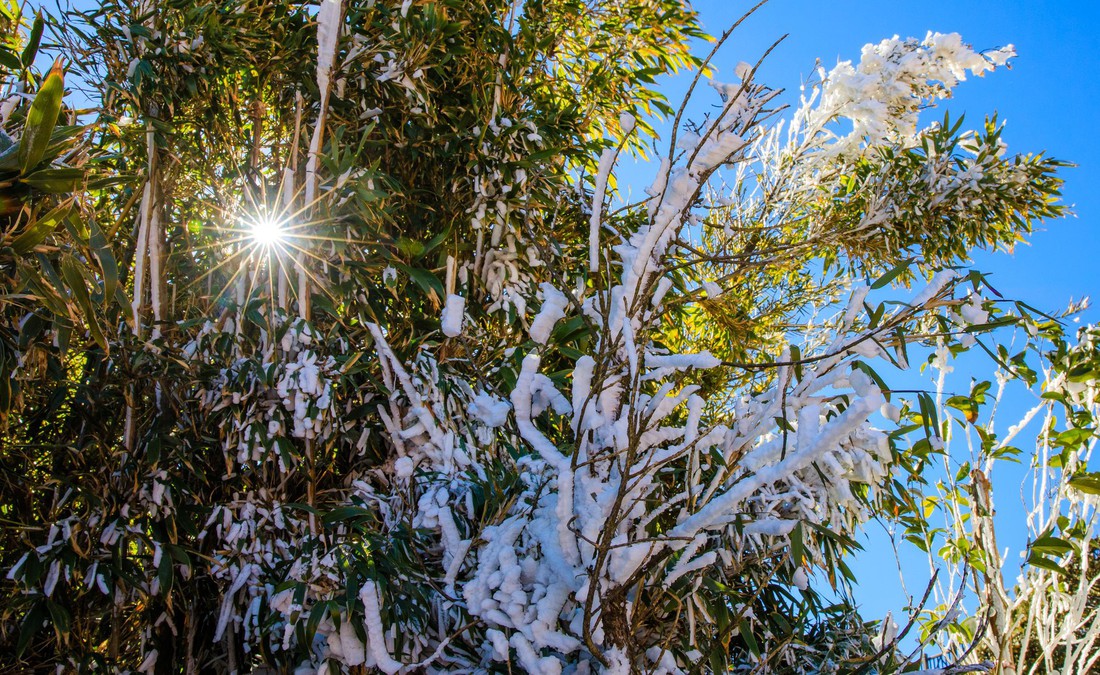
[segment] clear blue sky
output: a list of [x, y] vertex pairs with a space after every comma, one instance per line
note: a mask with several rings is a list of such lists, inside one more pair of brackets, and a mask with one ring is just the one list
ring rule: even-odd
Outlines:
[[[1013, 44], [1018, 53], [1011, 70], [1001, 70], [961, 83], [954, 98], [942, 105], [954, 115], [965, 114], [970, 125], [978, 125], [986, 115], [997, 111], [1007, 124], [1005, 138], [1012, 152], [1040, 152], [1078, 164], [1065, 172], [1065, 201], [1072, 205], [1076, 216], [1050, 223], [1012, 256], [978, 256], [978, 267], [994, 274], [992, 281], [1006, 296], [1027, 298], [1034, 305], [1047, 309], [1063, 308], [1069, 299], [1100, 292], [1100, 267], [1094, 260], [1100, 249], [1100, 197], [1092, 194], [1100, 179], [1100, 133], [1096, 128], [1092, 107], [1100, 98], [1100, 53], [1095, 42], [1100, 33], [1100, 3], [1081, 0], [920, 0], [830, 0], [771, 0], [740, 27], [716, 58], [720, 78], [730, 77], [737, 61], [755, 62], [775, 38], [790, 34], [761, 67], [759, 80], [795, 93], [819, 57], [827, 69], [840, 60], [858, 61], [862, 45], [896, 35], [922, 37], [929, 31], [957, 32], [978, 50]], [[718, 34], [755, 3], [736, 0], [698, 0], [694, 2], [709, 33]], [[635, 195], [650, 180], [651, 170], [626, 166], [623, 179]], [[690, 80], [679, 76], [661, 84], [672, 103], [678, 103]], [[717, 101], [708, 87], [696, 91], [696, 118]], [[696, 51], [704, 55], [711, 46], [701, 43]], [[1100, 320], [1100, 311], [1086, 315], [1092, 321]]]
[[[1048, 223], [1012, 255], [977, 255], [976, 267], [992, 274], [991, 281], [1005, 296], [1023, 299], [1042, 309], [1058, 311], [1072, 299], [1100, 295], [1100, 230], [1096, 227], [1100, 212], [1100, 144], [1092, 107], [1100, 98], [1100, 53], [1095, 42], [1100, 30], [1100, 3], [1075, 0], [952, 0], [892, 1], [870, 0], [771, 0], [738, 30], [716, 58], [720, 78], [730, 76], [737, 61], [754, 62], [778, 36], [790, 34], [758, 72], [758, 80], [796, 92], [818, 57], [827, 69], [840, 60], [858, 60], [862, 45], [896, 35], [922, 37], [929, 31], [957, 32], [978, 50], [1013, 44], [1018, 53], [1011, 70], [1001, 70], [960, 84], [955, 98], [941, 105], [954, 115], [965, 114], [971, 127], [996, 111], [1007, 124], [1005, 136], [1010, 152], [1041, 152], [1078, 164], [1065, 172], [1065, 202], [1072, 205], [1076, 216]], [[906, 600], [900, 590], [893, 555], [882, 536], [874, 536], [866, 542], [870, 550], [854, 566], [862, 582], [858, 595], [866, 618], [879, 618], [891, 609], [897, 619]], [[719, 34], [754, 3], [729, 0], [702, 0], [694, 2], [709, 33]], [[998, 527], [1005, 527], [1001, 544], [1012, 547], [1006, 565], [1017, 565], [1026, 532], [1011, 521], [1023, 514], [1018, 505], [1001, 504]], [[644, 166], [622, 166], [620, 187], [637, 195], [649, 181], [653, 170]], [[919, 594], [929, 576], [922, 554], [905, 556], [910, 593]], [[662, 83], [663, 92], [677, 105], [690, 80], [681, 77]], [[709, 87], [697, 92], [697, 100], [689, 109], [697, 119], [715, 102]], [[1100, 321], [1100, 312], [1089, 311], [1083, 320]], [[1018, 480], [1019, 475], [1000, 473], [1001, 481]], [[710, 46], [700, 44], [696, 53], [705, 54]], [[1015, 579], [1015, 571], [1006, 568], [1008, 580]]]

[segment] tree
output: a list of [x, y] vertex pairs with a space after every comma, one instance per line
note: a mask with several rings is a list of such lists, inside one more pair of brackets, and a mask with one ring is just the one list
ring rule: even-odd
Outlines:
[[[9, 667], [129, 668], [144, 672], [230, 672], [256, 669], [613, 672], [899, 670], [908, 661], [854, 610], [847, 564], [861, 522], [884, 514], [919, 528], [924, 508], [899, 473], [921, 478], [940, 434], [925, 401], [899, 407], [877, 368], [906, 365], [909, 345], [969, 346], [960, 338], [1025, 320], [982, 299], [984, 277], [960, 268], [972, 248], [1012, 246], [1040, 219], [1059, 215], [1057, 161], [1038, 155], [1006, 155], [995, 119], [974, 133], [951, 121], [920, 127], [919, 114], [966, 77], [1005, 64], [1011, 48], [976, 53], [953, 34], [869, 45], [861, 62], [823, 71], [786, 127], [777, 124], [776, 95], [743, 63], [733, 84], [714, 83], [721, 112], [685, 126], [652, 85], [654, 76], [687, 67], [704, 77], [710, 61], [691, 56], [686, 42], [702, 35], [692, 11], [677, 0], [365, 2], [104, 2], [56, 27], [75, 79], [94, 89], [96, 118], [66, 129], [76, 148], [42, 156], [72, 195], [63, 216], [38, 216], [57, 201], [31, 182], [5, 226], [2, 372], [15, 395], [4, 402], [2, 557], [9, 571], [2, 621]], [[645, 202], [620, 206], [613, 198], [615, 164], [623, 152], [646, 152], [649, 112], [675, 114], [676, 126]], [[18, 20], [13, 13], [2, 63], [10, 83], [39, 84], [29, 58], [18, 59]], [[16, 98], [4, 130], [25, 147], [40, 92], [30, 106]], [[911, 282], [923, 289], [905, 301], [894, 300]], [[877, 430], [878, 411], [899, 430]]]
[[[940, 373], [937, 411], [945, 444], [943, 458], [953, 457], [955, 462], [924, 499], [928, 513], [939, 517], [911, 523], [904, 534], [941, 561], [948, 561], [949, 581], [939, 589], [942, 598], [969, 586], [978, 606], [969, 618], [935, 610], [925, 618], [927, 626], [941, 622], [948, 624], [946, 650], [962, 652], [965, 648], [1000, 665], [1005, 673], [1091, 673], [1100, 659], [1100, 578], [1095, 530], [1095, 495], [1100, 494], [1100, 475], [1087, 469], [1095, 442], [1097, 337], [1094, 326], [1080, 330], [1075, 344], [1066, 338], [1060, 323], [1020, 303], [1016, 305], [1023, 321], [1022, 348], [1012, 356], [1003, 347], [994, 381], [972, 382], [969, 395], [943, 395], [950, 367], [946, 349], [932, 364]], [[1013, 587], [1006, 582], [1003, 544], [998, 547], [995, 505], [1016, 492], [1025, 498], [1028, 534], [1027, 563]], [[1034, 392], [1024, 418], [1000, 432], [996, 411], [1021, 385]], [[1024, 454], [1032, 465], [1021, 487], [996, 478], [1008, 462], [1018, 462]], [[1027, 456], [1017, 447], [1033, 432], [1035, 452]], [[951, 449], [953, 435], [956, 445], [966, 444], [966, 450]]]

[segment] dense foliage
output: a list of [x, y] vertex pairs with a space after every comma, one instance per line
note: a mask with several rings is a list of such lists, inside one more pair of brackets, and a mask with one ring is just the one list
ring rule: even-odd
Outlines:
[[[951, 398], [893, 393], [881, 374], [907, 368], [911, 348], [943, 372], [950, 357], [981, 345], [1007, 380], [1041, 392], [1062, 459], [1044, 464], [1068, 505], [1033, 542], [1035, 569], [1087, 577], [1097, 477], [1087, 472], [1100, 354], [1027, 305], [1001, 302], [979, 273], [962, 268], [974, 247], [1010, 248], [1040, 219], [1059, 215], [1057, 160], [1006, 153], [995, 118], [973, 132], [950, 120], [923, 126], [920, 114], [965, 79], [1006, 64], [1012, 48], [976, 53], [955, 34], [886, 40], [809, 82], [801, 105], [781, 125], [776, 92], [739, 63], [734, 84], [712, 82], [715, 114], [690, 123], [656, 91], [655, 77], [684, 69], [704, 79], [710, 64], [688, 50], [704, 33], [681, 0], [403, 0], [322, 0], [319, 5], [267, 1], [110, 0], [53, 21], [3, 8], [0, 56], [8, 96], [0, 106], [0, 563], [0, 669], [148, 672], [480, 672], [897, 671], [913, 663], [884, 627], [857, 614], [846, 561], [867, 518], [887, 519], [920, 548], [947, 551], [983, 600], [969, 620], [951, 606], [918, 608], [928, 638], [960, 653], [994, 627], [980, 652], [1000, 661], [1023, 640], [996, 599], [1009, 593], [990, 573], [995, 544], [960, 547], [981, 519], [956, 517], [1008, 446], [977, 420], [989, 384]], [[660, 159], [646, 201], [624, 205], [614, 194], [614, 164], [630, 152]], [[951, 409], [980, 440], [984, 467], [950, 459]], [[649, 125], [653, 112], [676, 118], [673, 138], [658, 144]], [[991, 335], [1019, 327], [1029, 347], [1011, 355]], [[1092, 636], [1093, 602], [1073, 635]], [[45, 55], [60, 57], [48, 74], [35, 67]], [[937, 505], [955, 522], [933, 527]], [[1019, 607], [1044, 607], [1037, 594]]]

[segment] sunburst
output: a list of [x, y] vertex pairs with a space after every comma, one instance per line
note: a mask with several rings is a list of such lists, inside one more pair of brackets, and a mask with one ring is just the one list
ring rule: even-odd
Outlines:
[[286, 242], [289, 229], [287, 221], [271, 214], [261, 213], [251, 215], [245, 218], [242, 224], [247, 233], [253, 245], [261, 249], [269, 249]]

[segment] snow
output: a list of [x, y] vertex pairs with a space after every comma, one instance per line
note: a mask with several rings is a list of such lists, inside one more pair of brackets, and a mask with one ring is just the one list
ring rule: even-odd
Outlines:
[[982, 307], [982, 300], [980, 296], [972, 294], [965, 303], [959, 307], [959, 313], [964, 322], [969, 325], [980, 325], [986, 323], [989, 318], [989, 312]]
[[465, 306], [465, 298], [458, 295], [452, 294], [447, 296], [441, 319], [441, 324], [442, 332], [448, 337], [454, 338], [462, 334], [462, 326], [464, 318]]
[[397, 672], [403, 667], [401, 663], [393, 659], [388, 650], [385, 638], [385, 632], [381, 615], [380, 601], [377, 587], [374, 581], [365, 581], [359, 595], [364, 607], [365, 626], [368, 639], [367, 650], [373, 665], [388, 675], [392, 675]]
[[141, 673], [150, 674], [154, 673], [156, 665], [159, 655], [158, 650], [154, 649], [149, 651], [137, 669], [137, 672]]
[[798, 523], [793, 520], [783, 520], [772, 518], [768, 519], [754, 521], [745, 525], [744, 532], [751, 535], [764, 535], [776, 537], [780, 536], [784, 536], [790, 533]]
[[565, 316], [565, 311], [569, 303], [568, 298], [551, 284], [545, 282], [540, 285], [542, 298], [542, 306], [532, 321], [529, 330], [531, 339], [540, 344], [546, 344], [554, 325]]
[[635, 129], [636, 123], [635, 117], [630, 112], [622, 112], [619, 117], [619, 122], [623, 135], [629, 135]]
[[804, 567], [799, 566], [792, 575], [792, 584], [801, 591], [806, 591], [809, 586], [808, 576]]
[[647, 354], [645, 360], [646, 368], [657, 369], [664, 368], [680, 370], [689, 369], [709, 369], [721, 365], [721, 361], [707, 350], [696, 354]]
[[862, 284], [853, 289], [843, 316], [842, 325], [847, 328], [852, 326], [858, 314], [863, 308], [863, 304], [870, 289], [866, 284]]
[[407, 457], [399, 457], [394, 464], [394, 472], [397, 477], [406, 479], [412, 476], [415, 468], [415, 464], [411, 458]]
[[511, 407], [508, 402], [497, 398], [484, 391], [480, 391], [469, 405], [468, 412], [471, 417], [490, 428], [502, 427], [507, 421]]
[[857, 154], [862, 144], [867, 146], [896, 142], [906, 146], [915, 142], [918, 117], [926, 101], [950, 97], [952, 89], [969, 74], [980, 75], [1006, 63], [1015, 53], [1011, 46], [982, 53], [974, 52], [956, 33], [942, 34], [929, 31], [924, 40], [891, 38], [863, 48], [860, 62], [855, 66], [849, 61], [842, 61], [827, 74], [818, 107], [807, 114], [810, 127], [824, 126], [832, 119], [845, 118], [852, 122], [852, 132], [837, 139], [827, 154]]
[[589, 242], [589, 270], [592, 274], [598, 271], [600, 262], [599, 251], [599, 231], [602, 221], [602, 215], [606, 191], [610, 174], [614, 166], [616, 155], [615, 149], [606, 148], [601, 155], [595, 180], [591, 208]]
[[[486, 140], [465, 217], [477, 238], [448, 254], [440, 333], [463, 344], [410, 340], [399, 326], [368, 323], [372, 351], [328, 339], [327, 327], [278, 313], [252, 354], [248, 326], [236, 313], [192, 330], [181, 351], [186, 363], [216, 371], [193, 397], [203, 415], [221, 411], [226, 472], [286, 485], [314, 455], [363, 462], [343, 483], [327, 485], [323, 503], [363, 508], [383, 537], [411, 527], [418, 537], [415, 551], [433, 583], [424, 600], [407, 595], [407, 579], [359, 579], [359, 605], [330, 607], [312, 646], [297, 643], [312, 609], [351, 587], [339, 548], [350, 525], [322, 526], [281, 490], [251, 486], [215, 505], [199, 537], [212, 553], [205, 569], [221, 593], [215, 625], [218, 640], [233, 630], [251, 650], [270, 637], [270, 647], [310, 654], [303, 668], [362, 667], [384, 671], [473, 672], [505, 667], [535, 673], [592, 672], [600, 667], [589, 648], [599, 648], [610, 672], [682, 672], [699, 655], [690, 639], [674, 652], [643, 644], [646, 663], [634, 663], [604, 635], [603, 603], [611, 593], [636, 582], [674, 593], [697, 588], [710, 569], [785, 546], [800, 521], [849, 531], [868, 515], [852, 484], [872, 492], [890, 477], [890, 439], [870, 424], [876, 411], [896, 423], [902, 413], [852, 361], [883, 352], [859, 320], [870, 288], [854, 286], [841, 313], [843, 284], [831, 296], [824, 326], [797, 337], [806, 359], [796, 379], [790, 366], [764, 372], [745, 389], [711, 391], [693, 383], [723, 362], [709, 351], [694, 353], [660, 339], [665, 306], [722, 296], [725, 278], [711, 269], [681, 268], [681, 242], [693, 238], [724, 166], [740, 169], [766, 149], [749, 122], [769, 101], [767, 90], [751, 82], [751, 65], [736, 66], [737, 83], [711, 83], [726, 104], [700, 128], [679, 134], [678, 151], [663, 159], [634, 222], [624, 224], [604, 213], [617, 150], [603, 150], [592, 186], [587, 254], [533, 246], [520, 223], [535, 214], [527, 187], [543, 177], [515, 166], [542, 138], [532, 121], [499, 117], [480, 121]], [[909, 115], [928, 99], [946, 95], [954, 82], [1004, 63], [1009, 51], [976, 54], [953, 35], [930, 34], [924, 41], [889, 40], [867, 48], [859, 65], [838, 64], [788, 146], [774, 152], [805, 151], [809, 168], [789, 188], [811, 190], [826, 168], [876, 142], [912, 142]], [[415, 91], [429, 75], [409, 57], [347, 36], [348, 50], [377, 50], [376, 84], [400, 88], [418, 119], [432, 116]], [[327, 95], [339, 55], [342, 7], [339, 0], [322, 0], [318, 12], [317, 86]], [[981, 296], [937, 301], [957, 276], [938, 272], [910, 305], [941, 305], [958, 324], [988, 321]], [[132, 513], [173, 513], [172, 476], [162, 470], [143, 475]], [[54, 551], [71, 539], [59, 522], [37, 555], [47, 574], [29, 593], [59, 594], [69, 577]], [[124, 512], [90, 531], [97, 548], [127, 545], [148, 534]], [[575, 302], [593, 331], [575, 350], [546, 344]], [[321, 107], [310, 144], [306, 192], [316, 198], [325, 116]], [[805, 561], [796, 561], [789, 583], [805, 591], [820, 554], [808, 541]], [[104, 567], [91, 564], [82, 581], [106, 594], [122, 592]], [[343, 369], [361, 355], [377, 383], [351, 378]], [[147, 229], [156, 222], [142, 211], [138, 251], [157, 251]], [[171, 549], [155, 541], [143, 550], [155, 569]], [[408, 604], [429, 619], [417, 632], [401, 619]], [[398, 271], [390, 265], [382, 272], [383, 296], [397, 291]], [[692, 624], [706, 625], [689, 591], [681, 597]], [[381, 101], [361, 101], [358, 114], [364, 119], [379, 115]], [[617, 118], [623, 135], [634, 133], [638, 121], [626, 111]], [[890, 219], [874, 211], [864, 225], [887, 228]], [[7, 576], [22, 585], [26, 553]], [[946, 371], [949, 352], [942, 344], [933, 365]], [[140, 295], [147, 292], [140, 258], [134, 281]], [[860, 134], [850, 138], [837, 129], [846, 118]], [[288, 440], [296, 449], [286, 461], [277, 447]], [[357, 179], [352, 170], [334, 179], [339, 187]], [[528, 303], [539, 308], [524, 331]], [[292, 194], [294, 172], [282, 176]], [[965, 180], [984, 175], [976, 164]], [[402, 20], [414, 3], [401, 4]]]
[[920, 307], [928, 303], [935, 297], [950, 283], [958, 278], [958, 273], [953, 270], [943, 270], [935, 274], [926, 287], [919, 292], [909, 303], [912, 307]]
[[331, 74], [334, 62], [341, 27], [342, 11], [342, 0], [321, 0], [317, 17], [317, 29], [318, 55], [316, 75], [319, 92], [325, 92], [329, 90]]

